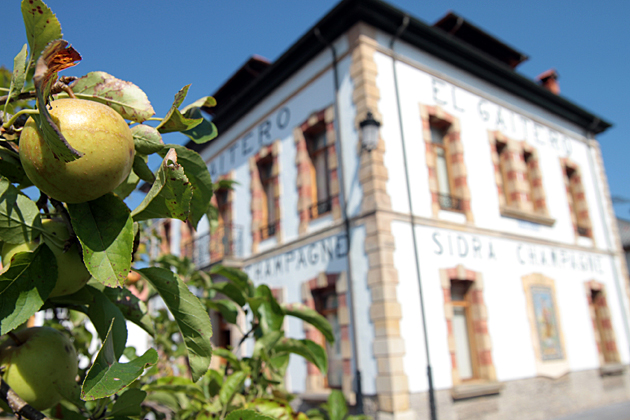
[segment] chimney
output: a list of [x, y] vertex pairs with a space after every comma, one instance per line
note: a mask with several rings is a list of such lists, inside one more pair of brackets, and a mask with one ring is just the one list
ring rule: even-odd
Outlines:
[[554, 69], [550, 69], [537, 76], [536, 78], [539, 82], [542, 87], [557, 95], [561, 94], [560, 93], [560, 88], [558, 83], [559, 73]]

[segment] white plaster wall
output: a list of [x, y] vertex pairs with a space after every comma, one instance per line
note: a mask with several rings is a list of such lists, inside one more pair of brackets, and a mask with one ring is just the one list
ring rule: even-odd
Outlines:
[[[611, 264], [612, 258], [608, 255], [516, 241], [497, 237], [478, 235], [416, 225], [418, 249], [431, 358], [436, 389], [451, 388], [451, 362], [449, 357], [443, 295], [438, 270], [462, 264], [466, 268], [483, 274], [484, 300], [488, 313], [488, 328], [492, 343], [492, 355], [499, 382], [536, 376], [534, 352], [521, 277], [532, 273], [540, 273], [555, 280], [556, 298], [569, 366], [572, 371], [599, 368], [599, 360], [584, 285], [585, 281], [596, 280], [605, 284], [619, 352], [624, 364], [629, 361], [628, 344]], [[410, 224], [402, 222], [393, 222], [392, 229], [396, 242], [394, 261], [399, 273], [398, 298], [402, 306], [401, 334], [405, 340], [406, 355], [404, 361], [405, 370], [409, 378], [410, 392], [427, 391], [425, 351], [420, 321], [420, 307]], [[564, 251], [564, 263], [553, 266], [549, 257], [554, 249], [560, 262]], [[547, 263], [543, 266], [540, 255], [541, 251], [547, 256]], [[529, 256], [531, 248], [537, 257], [534, 264]], [[592, 268], [587, 258], [594, 258]]]
[[[396, 64], [408, 169], [411, 186], [414, 214], [424, 217], [432, 217], [425, 151], [419, 105], [437, 105], [460, 120], [463, 146], [475, 226], [572, 244], [591, 246], [591, 241], [577, 242], [571, 222], [560, 162], [560, 157], [568, 157], [580, 166], [587, 199], [591, 204], [589, 211], [594, 233], [594, 245], [605, 250], [605, 235], [600, 208], [596, 205], [597, 195], [593, 171], [589, 163], [588, 150], [582, 131], [576, 127], [547, 112], [445, 63], [400, 43], [396, 48], [400, 53], [417, 62], [415, 67], [398, 60]], [[538, 150], [549, 214], [557, 221], [551, 227], [501, 216], [487, 132], [499, 130], [509, 137], [519, 141], [524, 140]], [[381, 95], [379, 107], [383, 119], [380, 133], [386, 142], [385, 162], [389, 176], [387, 187], [395, 212], [409, 213], [404, 164], [391, 57], [377, 51], [375, 58], [378, 69], [377, 83]]]
[[[243, 228], [243, 257], [250, 257], [252, 244], [251, 231], [251, 203], [249, 158], [257, 153], [261, 148], [280, 138], [281, 144], [280, 158], [281, 208], [281, 218], [284, 244], [298, 238], [299, 216], [297, 210], [297, 169], [295, 163], [296, 154], [293, 133], [293, 129], [301, 124], [312, 114], [334, 104], [335, 100], [334, 82], [332, 69], [324, 69], [332, 63], [332, 57], [329, 50], [324, 50], [307, 65], [293, 75], [238, 122], [224, 132], [202, 152], [202, 157], [208, 162], [210, 173], [214, 179], [233, 170], [238, 183], [234, 188], [235, 193], [233, 223]], [[339, 63], [342, 94], [340, 98], [347, 106], [351, 84], [348, 76], [350, 61], [347, 57]], [[356, 149], [352, 150], [352, 139], [347, 145], [344, 141], [344, 155], [351, 155], [351, 162], [347, 165], [344, 181], [350, 182], [357, 177], [358, 166], [356, 156]], [[352, 123], [353, 114], [345, 114], [341, 117], [343, 134], [353, 137], [356, 145], [356, 132]], [[347, 50], [347, 43], [344, 36], [334, 44], [340, 55]], [[311, 230], [320, 230], [329, 226], [333, 223], [331, 219], [318, 221]], [[360, 205], [361, 194], [355, 187], [352, 207], [356, 208]], [[343, 204], [343, 196], [339, 197]]]

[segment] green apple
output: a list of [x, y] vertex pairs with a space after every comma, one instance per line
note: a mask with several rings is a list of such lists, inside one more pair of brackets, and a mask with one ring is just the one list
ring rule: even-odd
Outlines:
[[18, 331], [14, 333], [19, 343], [10, 336], [0, 347], [0, 364], [4, 369], [3, 378], [14, 391], [24, 400], [34, 408], [41, 411], [52, 407], [62, 399], [59, 389], [68, 389], [74, 385], [78, 369], [76, 351], [71, 341], [60, 332], [48, 327], [35, 327]]
[[54, 297], [67, 295], [76, 292], [86, 284], [91, 276], [84, 263], [79, 249], [77, 244], [73, 243], [68, 250], [64, 251], [63, 247], [65, 243], [69, 238], [69, 234], [65, 225], [61, 220], [53, 219], [46, 219], [42, 221], [42, 225], [48, 234], [56, 239], [54, 241], [42, 234], [33, 242], [18, 244], [14, 244], [4, 243], [1, 252], [3, 266], [6, 267], [10, 265], [12, 257], [19, 252], [32, 251], [37, 247], [42, 237], [55, 256], [58, 268], [58, 275], [56, 279], [56, 284], [49, 297]]
[[129, 127], [123, 118], [111, 108], [98, 102], [78, 99], [59, 99], [51, 102], [50, 114], [69, 144], [85, 156], [68, 163], [55, 157], [41, 135], [34, 120], [29, 117], [19, 139], [19, 153], [22, 164], [29, 179], [42, 191], [54, 199], [69, 203], [79, 203], [93, 200], [113, 190], [127, 178], [132, 168], [134, 157], [134, 141]]

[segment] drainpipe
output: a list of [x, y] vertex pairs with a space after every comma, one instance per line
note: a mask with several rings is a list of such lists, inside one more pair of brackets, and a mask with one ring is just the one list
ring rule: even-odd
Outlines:
[[343, 209], [342, 214], [347, 245], [348, 249], [347, 258], [347, 275], [348, 299], [350, 306], [349, 314], [352, 331], [352, 349], [355, 366], [355, 370], [354, 374], [355, 380], [356, 407], [359, 414], [363, 414], [364, 410], [358, 346], [358, 337], [355, 319], [355, 312], [351, 255], [350, 221], [348, 215], [348, 198], [345, 191], [344, 174], [344, 166], [343, 151], [341, 145], [341, 137], [339, 111], [338, 101], [339, 81], [337, 63], [338, 63], [336, 51], [333, 45], [322, 36], [318, 26], [314, 30], [314, 34], [322, 44], [326, 45], [332, 53], [335, 97], [334, 101], [335, 117], [336, 122], [335, 127], [336, 138], [335, 143], [338, 159], [338, 176], [341, 195], [343, 196]]
[[406, 152], [403, 123], [401, 109], [399, 90], [396, 67], [397, 55], [394, 49], [394, 44], [406, 29], [410, 20], [409, 16], [405, 15], [402, 23], [389, 45], [392, 54], [394, 86], [396, 96], [399, 125], [406, 181], [408, 201], [409, 201], [409, 213], [411, 226], [416, 274], [418, 281], [419, 295], [423, 333], [427, 364], [428, 391], [430, 415], [431, 420], [437, 420], [437, 413], [435, 401], [435, 396], [430, 359], [427, 329], [422, 286], [416, 234], [416, 225], [414, 221], [414, 215]]
[[[598, 181], [595, 170], [596, 168], [594, 163], [592, 154], [595, 150], [590, 143], [594, 137], [591, 133], [587, 131], [587, 139], [589, 163], [594, 185], [594, 189], [596, 193], [599, 212], [606, 239], [606, 247], [613, 251], [613, 255], [617, 255], [614, 244], [609, 233], [603, 206], [604, 198], [598, 186]], [[620, 275], [615, 262], [615, 258], [611, 258], [611, 265], [620, 307], [626, 336], [628, 345], [630, 346], [630, 328], [627, 316], [626, 305], [623, 296], [624, 296], [623, 289], [620, 282]], [[616, 226], [616, 221], [611, 220], [611, 225]], [[594, 123], [599, 122], [599, 120], [595, 120]]]

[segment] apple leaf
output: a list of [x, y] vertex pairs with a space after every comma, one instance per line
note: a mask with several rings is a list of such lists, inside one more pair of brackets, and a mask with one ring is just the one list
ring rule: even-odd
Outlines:
[[191, 108], [183, 113], [185, 118], [193, 119], [193, 120], [201, 118], [203, 120], [194, 128], [181, 132], [188, 137], [194, 142], [198, 144], [203, 144], [217, 137], [218, 131], [215, 124], [205, 119], [202, 114], [200, 108]]
[[137, 86], [130, 82], [121, 80], [107, 73], [100, 71], [87, 73], [88, 74], [74, 81], [70, 86], [73, 92], [77, 98], [97, 101], [109, 106], [120, 114], [125, 119], [137, 122], [142, 122], [153, 116], [155, 112], [146, 94]]
[[197, 109], [204, 107], [205, 108], [209, 108], [213, 107], [217, 105], [217, 103], [214, 97], [210, 96], [206, 96], [201, 98], [181, 109], [181, 112], [185, 113], [192, 109], [198, 108]]
[[127, 320], [136, 324], [153, 337], [155, 334], [154, 325], [151, 317], [148, 313], [145, 303], [132, 294], [127, 288], [105, 288], [103, 291], [104, 295], [108, 297], [113, 304], [117, 306]]
[[131, 214], [135, 222], [155, 218], [175, 218], [184, 221], [188, 218], [190, 211], [190, 206], [193, 194], [193, 189], [188, 178], [185, 174], [184, 169], [178, 162], [178, 157], [175, 149], [171, 148], [165, 156], [157, 174], [155, 182], [143, 200]]
[[58, 39], [47, 45], [38, 59], [33, 80], [37, 97], [37, 107], [40, 113], [31, 115], [36, 123], [39, 131], [51, 152], [56, 158], [69, 163], [84, 155], [75, 149], [68, 143], [48, 111], [47, 106], [52, 87], [57, 79], [57, 73], [66, 68], [76, 65], [81, 59], [81, 55], [64, 40]]
[[291, 353], [299, 355], [315, 365], [322, 373], [326, 373], [328, 368], [328, 361], [326, 352], [324, 348], [313, 341], [308, 339], [301, 339], [301, 340], [283, 337], [280, 342], [275, 345], [274, 350], [277, 353]]
[[[25, 81], [26, 75], [26, 70], [27, 48], [27, 44], [24, 44], [21, 50], [14, 59], [14, 65], [13, 72], [8, 95], [7, 96], [7, 105], [9, 100], [14, 97], [21, 93]], [[6, 104], [5, 106], [5, 112], [6, 110]]]
[[292, 303], [290, 304], [280, 304], [286, 315], [297, 317], [313, 326], [320, 331], [329, 343], [334, 343], [334, 337], [332, 328], [328, 320], [316, 311], [301, 303]]
[[212, 347], [210, 341], [212, 334], [212, 327], [207, 310], [198, 298], [190, 292], [185, 283], [173, 272], [164, 268], [156, 267], [151, 267], [137, 270], [158, 292], [175, 319], [188, 351], [188, 358], [194, 383], [207, 372], [212, 354]]
[[24, 195], [6, 179], [2, 178], [0, 182], [0, 240], [9, 243], [17, 244], [30, 241], [36, 237], [42, 229], [41, 224], [39, 210], [34, 202]]
[[274, 420], [273, 418], [265, 415], [257, 411], [249, 409], [241, 409], [233, 411], [227, 416], [225, 420]]
[[227, 406], [234, 396], [241, 388], [244, 382], [247, 377], [247, 373], [244, 371], [239, 371], [233, 373], [227, 377], [223, 383], [219, 392], [219, 400], [223, 406]]
[[50, 280], [56, 278], [57, 266], [55, 257], [51, 250], [45, 245], [41, 245], [32, 252], [20, 252], [13, 256], [9, 269], [0, 275], [0, 335], [5, 334], [25, 322], [40, 309], [55, 286], [55, 282]]
[[147, 164], [148, 160], [148, 156], [137, 153], [134, 156], [133, 167], [133, 171], [137, 174], [140, 179], [149, 183], [153, 183], [155, 181], [155, 177], [153, 173]]
[[132, 135], [134, 140], [134, 144], [136, 152], [141, 154], [148, 155], [158, 152], [164, 148], [164, 146], [161, 134], [153, 127], [143, 124], [139, 124], [131, 128]]
[[98, 399], [108, 397], [117, 393], [125, 388], [139, 377], [144, 371], [147, 366], [155, 364], [158, 359], [158, 355], [155, 349], [149, 349], [141, 356], [128, 363], [119, 363], [114, 351], [114, 341], [112, 331], [114, 321], [112, 321], [105, 339], [92, 366], [88, 372], [82, 385], [81, 398], [85, 401]]
[[82, 245], [84, 262], [89, 271], [96, 280], [109, 287], [117, 287], [123, 284], [131, 267], [132, 253], [134, 237], [133, 232], [133, 221], [128, 208], [120, 198], [112, 194], [107, 194], [95, 200], [77, 204], [68, 204], [68, 210], [70, 214], [73, 227]]
[[35, 63], [46, 46], [53, 41], [62, 38], [61, 28], [60, 24], [55, 15], [47, 5], [42, 0], [22, 0], [21, 9], [25, 26], [27, 38], [31, 52], [30, 63]]
[[175, 149], [177, 156], [177, 161], [183, 168], [185, 174], [193, 188], [194, 192], [190, 204], [190, 212], [188, 219], [195, 229], [200, 221], [207, 212], [213, 193], [211, 177], [207, 165], [198, 153], [183, 146], [179, 145], [169, 144], [165, 148], [159, 155], [165, 157], [167, 149]]
[[181, 132], [189, 130], [200, 124], [205, 119], [201, 118], [195, 118], [193, 119], [184, 117], [178, 109], [180, 105], [181, 105], [187, 94], [190, 84], [183, 87], [175, 96], [174, 101], [168, 113], [156, 128], [161, 133], [177, 132], [177, 131]]
[[20, 184], [22, 189], [32, 185], [32, 183], [26, 174], [24, 170], [18, 154], [8, 149], [0, 148], [0, 176], [6, 177], [11, 182]]
[[118, 396], [111, 410], [107, 413], [108, 417], [117, 416], [140, 416], [142, 411], [141, 404], [147, 396], [147, 392], [136, 388], [130, 388]]
[[125, 348], [128, 335], [125, 318], [120, 309], [102, 292], [96, 288], [88, 285], [87, 288], [93, 298], [93, 302], [89, 305], [87, 314], [92, 322], [101, 340], [105, 341], [108, 331], [110, 319], [113, 323], [112, 331], [114, 344], [114, 352], [117, 361], [123, 353]]
[[119, 186], [114, 189], [113, 193], [117, 195], [121, 199], [123, 200], [129, 196], [136, 188], [140, 180], [137, 174], [132, 170], [126, 180], [122, 182]]

